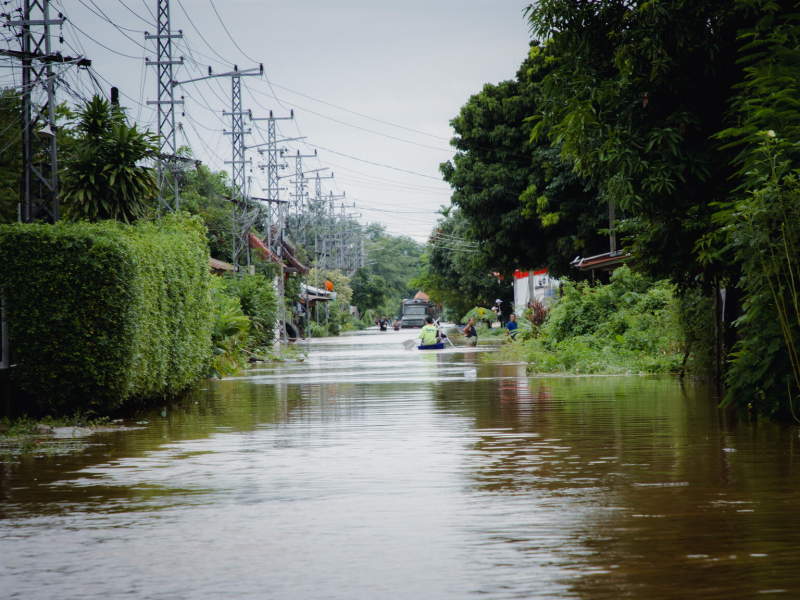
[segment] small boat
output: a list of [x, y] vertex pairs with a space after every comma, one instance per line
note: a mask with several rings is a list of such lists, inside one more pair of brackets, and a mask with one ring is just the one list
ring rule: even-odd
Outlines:
[[444, 349], [446, 346], [444, 342], [442, 342], [432, 345], [422, 345], [418, 346], [418, 349], [423, 350], [435, 350]]

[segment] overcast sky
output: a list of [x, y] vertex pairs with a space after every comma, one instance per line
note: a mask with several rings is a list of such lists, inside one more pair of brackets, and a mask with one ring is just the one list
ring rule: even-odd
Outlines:
[[[286, 116], [293, 107], [296, 120], [279, 122], [279, 131], [285, 137], [307, 136], [306, 141], [287, 144], [291, 153], [318, 150], [319, 161], [306, 161], [307, 168], [331, 167], [336, 179], [324, 181], [324, 191], [345, 192], [364, 222], [383, 222], [390, 232], [425, 240], [436, 219], [439, 205], [449, 204], [449, 188], [441, 179], [437, 166], [451, 157], [449, 121], [472, 94], [485, 83], [512, 78], [527, 52], [529, 36], [523, 13], [527, 2], [514, 0], [412, 0], [393, 2], [375, 0], [305, 1], [239, 0], [170, 0], [172, 30], [185, 33], [174, 54], [185, 56], [185, 64], [176, 71], [177, 80], [199, 76], [210, 65], [216, 73], [229, 70], [234, 63], [242, 70], [263, 63], [267, 78], [245, 78], [243, 105], [257, 116]], [[156, 59], [153, 42], [144, 42], [144, 30], [154, 32], [157, 0], [54, 0], [50, 3], [71, 21], [64, 28], [63, 54], [75, 54], [69, 45], [90, 58], [104, 88], [118, 86], [131, 116], [153, 127], [156, 119], [145, 101], [157, 99], [155, 67], [144, 67], [144, 56]], [[198, 158], [213, 169], [227, 168], [221, 161], [230, 159], [230, 137], [221, 133], [231, 125], [221, 112], [230, 105], [230, 79], [185, 85], [186, 109], [178, 144], [188, 144]], [[74, 70], [66, 77], [73, 93], [89, 95], [93, 86], [87, 73]], [[249, 143], [262, 143], [261, 133], [254, 127]], [[214, 5], [239, 48], [232, 42], [213, 9]], [[252, 175], [266, 186], [265, 176], [254, 166]], [[253, 184], [252, 195], [261, 194], [258, 182]], [[394, 170], [362, 161], [391, 166]], [[254, 165], [260, 156], [253, 151]]]

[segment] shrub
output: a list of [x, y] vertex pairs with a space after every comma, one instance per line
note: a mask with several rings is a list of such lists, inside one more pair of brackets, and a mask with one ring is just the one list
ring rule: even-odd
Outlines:
[[474, 318], [476, 323], [476, 324], [482, 322], [486, 324], [492, 323], [498, 320], [497, 314], [492, 310], [476, 306], [468, 312], [466, 314], [462, 319], [462, 324], [467, 324], [470, 318]]
[[132, 227], [109, 221], [96, 224], [61, 222], [55, 225], [16, 224], [0, 226], [0, 278], [6, 290], [13, 376], [22, 390], [34, 397], [41, 407], [60, 414], [77, 409], [109, 410], [129, 401], [168, 397], [190, 386], [200, 378], [209, 365], [212, 313], [209, 289], [208, 251], [203, 223], [197, 218], [171, 215], [157, 223], [140, 223]]
[[245, 364], [243, 347], [247, 342], [252, 320], [244, 313], [239, 299], [227, 293], [227, 280], [219, 277], [213, 277], [211, 287], [214, 306], [214, 323], [211, 337], [213, 352], [213, 360], [209, 370], [209, 375], [221, 378], [225, 376], [236, 374]]
[[[500, 359], [514, 358], [526, 353], [530, 371], [544, 373], [560, 372], [582, 374], [613, 373], [652, 373], [677, 371], [681, 365], [683, 342], [678, 322], [678, 313], [671, 286], [664, 281], [652, 282], [622, 266], [613, 274], [610, 284], [591, 287], [584, 283], [562, 282], [562, 296], [552, 309], [542, 327], [536, 332], [528, 319], [519, 320], [522, 331], [518, 338], [524, 341], [512, 345], [517, 347], [499, 353]], [[529, 340], [535, 332], [540, 335], [537, 339]]]
[[248, 347], [252, 349], [263, 348], [271, 348], [275, 337], [275, 332], [279, 319], [277, 295], [272, 281], [263, 275], [257, 274], [238, 278], [230, 277], [224, 277], [218, 289], [223, 293], [238, 300], [241, 310], [250, 320]]

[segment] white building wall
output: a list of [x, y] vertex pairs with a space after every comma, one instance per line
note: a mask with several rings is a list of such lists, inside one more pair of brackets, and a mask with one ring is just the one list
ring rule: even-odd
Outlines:
[[515, 275], [514, 284], [514, 296], [515, 312], [518, 316], [522, 314], [527, 307], [528, 302], [532, 299], [542, 302], [552, 301], [557, 295], [557, 291], [561, 281], [546, 274], [534, 275], [530, 273], [527, 277], [517, 278]]

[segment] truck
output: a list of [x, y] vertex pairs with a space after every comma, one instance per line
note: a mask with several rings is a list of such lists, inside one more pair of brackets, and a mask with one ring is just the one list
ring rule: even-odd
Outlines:
[[400, 324], [401, 328], [420, 328], [425, 325], [425, 319], [429, 316], [436, 320], [441, 317], [441, 309], [438, 304], [428, 301], [422, 301], [410, 299], [405, 299], [401, 301], [400, 314]]

